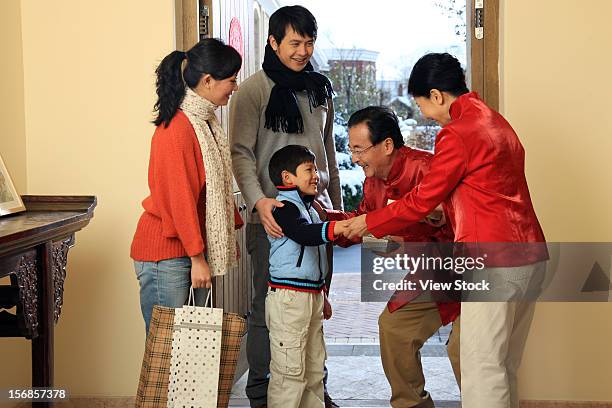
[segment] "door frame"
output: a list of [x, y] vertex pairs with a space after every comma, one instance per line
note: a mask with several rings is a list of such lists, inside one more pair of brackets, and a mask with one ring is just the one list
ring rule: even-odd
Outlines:
[[484, 4], [483, 17], [484, 35], [482, 39], [477, 39], [475, 35], [475, 6], [476, 0], [466, 0], [466, 25], [467, 31], [466, 38], [468, 58], [467, 72], [471, 90], [477, 92], [484, 101], [493, 109], [499, 110], [499, 54], [500, 50], [499, 37], [499, 6], [500, 0], [483, 0]]
[[[475, 38], [475, 15], [474, 8], [476, 0], [466, 0], [466, 19], [467, 77], [471, 90], [478, 92], [482, 99], [495, 110], [499, 109], [499, 0], [484, 0], [484, 37], [480, 39]], [[199, 4], [206, 4], [209, 8], [209, 37], [220, 30], [224, 25], [220, 20], [219, 11], [215, 7], [222, 7], [220, 0], [174, 0], [176, 49], [186, 51], [199, 40], [198, 29], [198, 14]], [[244, 232], [240, 230], [239, 235], [242, 254], [239, 271], [250, 282], [251, 274], [251, 263], [246, 250]], [[238, 380], [247, 368], [245, 349], [246, 335], [242, 342], [241, 351], [234, 381]], [[216, 307], [222, 307], [225, 299], [232, 301], [228, 286], [234, 286], [221, 284], [216, 287], [217, 298], [222, 300]], [[249, 309], [250, 301], [238, 305], [242, 312]], [[221, 123], [227, 116], [226, 108], [221, 111]], [[251, 296], [250, 284], [246, 295]], [[253, 18], [252, 6], [249, 17]], [[250, 28], [247, 38], [253, 33]], [[231, 304], [226, 306], [234, 307], [237, 305]], [[237, 206], [242, 206], [240, 200]]]
[[[475, 5], [477, 0], [466, 0], [466, 42], [468, 58], [467, 75], [470, 88], [479, 94], [486, 103], [495, 110], [499, 109], [500, 90], [499, 85], [499, 68], [500, 36], [499, 32], [500, 0], [483, 0], [483, 7], [484, 37], [480, 39], [475, 38]], [[211, 0], [175, 0], [175, 19], [176, 49], [184, 51], [196, 43], [198, 38], [197, 29], [197, 17], [198, 1], [202, 1], [210, 8], [209, 32], [213, 33], [216, 14]]]
[[208, 23], [209, 27], [209, 37], [212, 37], [213, 29], [213, 9], [212, 0], [174, 0], [175, 34], [175, 46], [177, 50], [186, 51], [199, 41], [198, 26], [198, 18], [199, 4], [204, 3], [209, 9], [209, 19]]

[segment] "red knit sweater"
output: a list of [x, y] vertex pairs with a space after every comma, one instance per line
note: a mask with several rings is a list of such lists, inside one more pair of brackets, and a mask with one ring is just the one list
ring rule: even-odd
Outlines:
[[[140, 261], [153, 261], [186, 256], [194, 256], [204, 251], [206, 243], [205, 230], [205, 173], [200, 146], [193, 128], [185, 114], [179, 109], [167, 128], [162, 125], [157, 127], [152, 138], [148, 175], [150, 194], [142, 203], [145, 212], [140, 217], [131, 247], [131, 258]], [[241, 228], [243, 221], [235, 208], [236, 228]]]

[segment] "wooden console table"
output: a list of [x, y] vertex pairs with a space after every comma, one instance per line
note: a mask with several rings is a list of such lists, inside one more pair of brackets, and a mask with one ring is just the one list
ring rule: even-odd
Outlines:
[[[0, 286], [0, 309], [9, 309], [16, 306], [16, 314], [4, 310], [0, 311], [0, 337], [24, 337], [32, 340], [32, 387], [52, 387], [54, 367], [54, 326], [59, 318], [63, 302], [63, 293], [68, 250], [73, 246], [75, 233], [85, 227], [91, 219], [97, 202], [95, 196], [22, 196], [26, 208], [24, 212], [0, 218], [0, 278], [10, 276], [10, 285]], [[34, 402], [32, 407], [50, 407], [52, 403]]]

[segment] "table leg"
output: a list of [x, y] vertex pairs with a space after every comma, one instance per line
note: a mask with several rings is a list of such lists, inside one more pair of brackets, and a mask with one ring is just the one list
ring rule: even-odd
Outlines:
[[[39, 320], [40, 324], [37, 338], [32, 339], [32, 387], [53, 387], [54, 383], [54, 356], [53, 352], [54, 346], [54, 292], [53, 271], [52, 248], [51, 242], [47, 242], [41, 248], [40, 254], [41, 278], [39, 285]], [[32, 402], [32, 408], [45, 408], [54, 406], [52, 402]]]

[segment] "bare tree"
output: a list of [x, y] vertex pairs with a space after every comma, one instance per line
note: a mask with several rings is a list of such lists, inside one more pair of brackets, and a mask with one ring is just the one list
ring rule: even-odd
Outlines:
[[334, 101], [336, 110], [346, 122], [351, 114], [356, 110], [369, 105], [378, 103], [379, 96], [376, 84], [376, 72], [375, 65], [369, 61], [363, 61], [361, 54], [365, 51], [356, 48], [348, 49], [336, 48], [332, 50], [333, 54], [329, 61], [330, 67], [329, 76], [333, 84], [337, 95]]
[[466, 0], [431, 0], [435, 6], [440, 8], [443, 12], [452, 22], [455, 28], [455, 33], [464, 43], [466, 40], [466, 34], [467, 30], [466, 21]]

